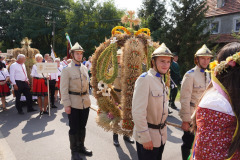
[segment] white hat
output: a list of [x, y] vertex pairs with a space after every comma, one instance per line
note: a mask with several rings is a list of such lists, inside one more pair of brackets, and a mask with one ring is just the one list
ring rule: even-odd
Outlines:
[[165, 56], [169, 57], [173, 57], [173, 56], [172, 52], [168, 49], [164, 43], [163, 43], [159, 46], [161, 47], [159, 47], [152, 53], [152, 57]]
[[80, 46], [78, 42], [77, 41], [71, 49], [71, 51], [80, 51], [84, 52], [83, 48]]
[[195, 56], [208, 56], [213, 57], [212, 53], [211, 52], [207, 47], [205, 44], [196, 52]]

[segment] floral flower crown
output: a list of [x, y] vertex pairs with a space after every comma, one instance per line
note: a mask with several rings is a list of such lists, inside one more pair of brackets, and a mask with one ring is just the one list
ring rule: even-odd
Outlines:
[[226, 70], [229, 66], [233, 67], [237, 66], [236, 65], [237, 62], [240, 66], [240, 52], [238, 52], [233, 55], [228, 57], [225, 61], [221, 61], [219, 65], [218, 61], [214, 60], [216, 61], [211, 62], [209, 68], [210, 66], [211, 71], [213, 71], [218, 74], [220, 74], [224, 71], [226, 71]]

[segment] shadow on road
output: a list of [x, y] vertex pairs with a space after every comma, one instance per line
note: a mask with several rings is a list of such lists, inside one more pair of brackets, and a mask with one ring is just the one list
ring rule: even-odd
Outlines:
[[62, 118], [60, 120], [61, 122], [66, 123], [67, 127], [69, 123], [68, 119], [68, 116], [64, 111], [62, 114]]
[[115, 147], [118, 154], [119, 159], [122, 160], [131, 160], [131, 158], [125, 153], [124, 152], [121, 147], [120, 145], [119, 147]]
[[[48, 122], [52, 121], [56, 118], [56, 114], [53, 113], [57, 111], [53, 111], [52, 110], [50, 118], [48, 115], [41, 115], [43, 116], [38, 115], [37, 117], [29, 119], [27, 122], [27, 123], [23, 129], [22, 128], [22, 133], [24, 136], [23, 135], [22, 140], [26, 142], [34, 140], [48, 136], [54, 134], [54, 130], [49, 131], [45, 132], [45, 127], [46, 127]], [[34, 134], [35, 133], [37, 134]]]
[[[167, 121], [173, 123], [180, 125], [181, 125], [182, 121], [181, 121], [173, 116], [168, 116]], [[176, 127], [176, 129], [180, 130], [181, 131], [183, 130], [181, 129]]]
[[137, 152], [133, 146], [134, 145], [136, 145], [136, 141], [134, 144], [127, 143], [129, 142], [124, 141], [126, 146], [129, 151], [131, 158], [132, 159], [137, 159]]
[[16, 109], [15, 106], [11, 106], [13, 107], [8, 107], [8, 110], [3, 112], [0, 112], [0, 124], [2, 125], [0, 129], [3, 135], [3, 138], [8, 137], [10, 135], [10, 131], [15, 128], [21, 123], [28, 120], [35, 112], [31, 113], [27, 113], [26, 111], [26, 107], [23, 107], [23, 109], [25, 113], [24, 115], [20, 115], [18, 114]]
[[167, 132], [168, 134], [167, 141], [169, 141], [173, 143], [182, 143], [182, 139], [174, 136], [174, 135], [172, 131], [168, 126], [167, 128]]

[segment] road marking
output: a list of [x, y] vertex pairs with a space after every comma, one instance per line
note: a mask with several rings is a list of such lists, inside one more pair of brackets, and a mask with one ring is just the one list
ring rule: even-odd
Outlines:
[[8, 144], [1, 132], [0, 130], [0, 159], [3, 160], [16, 160], [16, 158], [14, 154]]

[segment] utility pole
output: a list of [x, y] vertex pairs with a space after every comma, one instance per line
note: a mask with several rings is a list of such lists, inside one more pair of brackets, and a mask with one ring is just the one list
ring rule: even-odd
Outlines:
[[53, 30], [52, 34], [53, 38], [53, 43], [52, 41], [53, 45], [53, 51], [55, 48], [55, 26], [56, 22], [54, 17], [52, 22], [53, 26]]
[[53, 11], [52, 13], [52, 19], [54, 20], [51, 21], [48, 19], [45, 20], [46, 23], [51, 24], [52, 24], [52, 28], [53, 26], [52, 31], [52, 47], [54, 51], [55, 47], [55, 32], [56, 22], [54, 17], [53, 16]]

